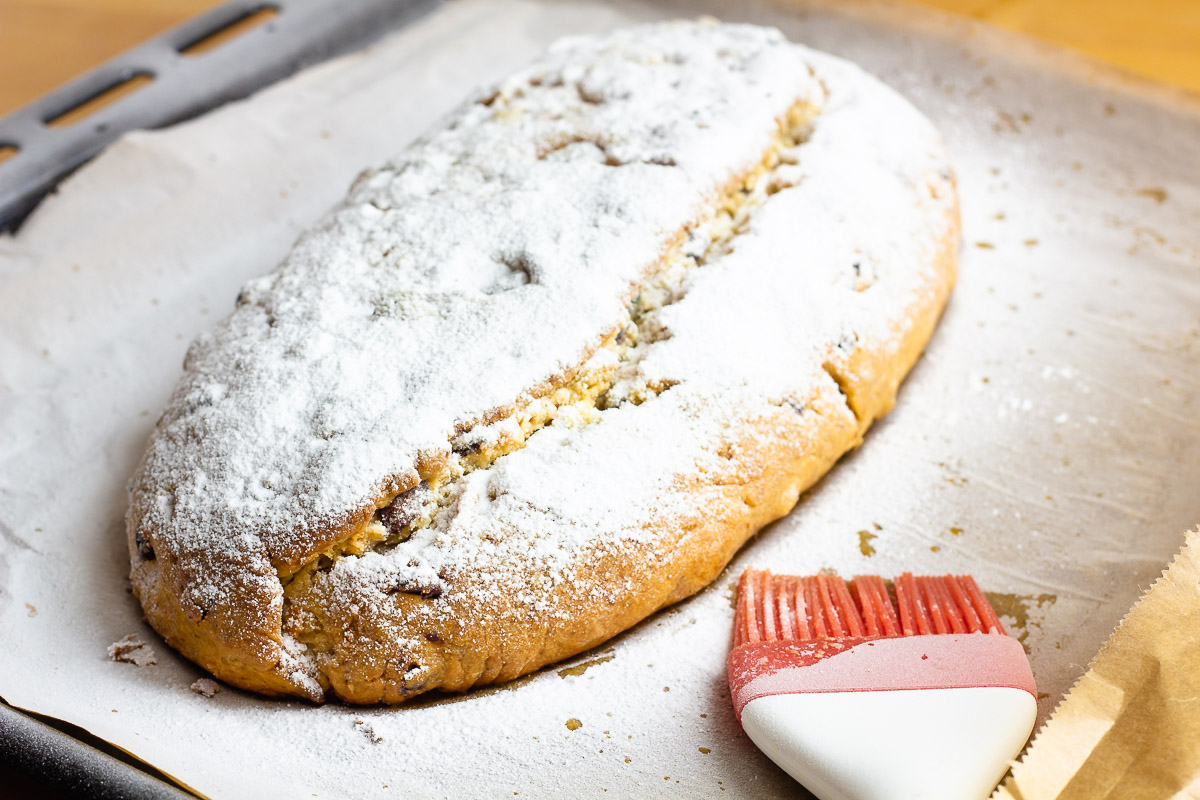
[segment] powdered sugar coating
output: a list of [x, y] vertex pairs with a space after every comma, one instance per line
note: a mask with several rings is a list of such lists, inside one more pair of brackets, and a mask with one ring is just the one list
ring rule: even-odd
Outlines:
[[344, 203], [301, 239], [280, 269], [246, 286], [238, 308], [219, 330], [194, 342], [184, 374], [135, 481], [135, 515], [168, 532], [172, 546], [210, 548], [219, 541], [250, 534], [272, 560], [312, 546], [307, 537], [368, 506], [397, 479], [408, 483], [418, 451], [443, 447], [455, 430], [509, 404], [557, 373], [576, 366], [619, 316], [629, 288], [658, 256], [666, 240], [698, 214], [705, 198], [765, 149], [777, 118], [797, 99], [819, 92], [797, 52], [776, 32], [752, 27], [674, 24], [563, 42], [542, 61], [506, 80], [492, 104], [470, 103], [438, 130], [383, 168], [363, 176]]
[[[585, 570], [600, 550], [667, 556], [679, 543], [647, 528], [648, 521], [681, 528], [706, 504], [687, 477], [728, 469], [718, 446], [741, 436], [757, 437], [770, 449], [782, 434], [769, 420], [781, 407], [805, 417], [804, 400], [850, 367], [845, 357], [860, 347], [887, 357], [911, 322], [908, 313], [937, 282], [936, 255], [951, 231], [953, 201], [949, 169], [939, 134], [907, 102], [849, 63], [797, 47], [829, 95], [795, 164], [778, 166], [772, 180], [787, 187], [770, 195], [733, 240], [734, 248], [688, 274], [679, 299], [655, 312], [664, 338], [644, 346], [624, 380], [631, 383], [667, 383], [671, 389], [642, 404], [606, 409], [600, 422], [580, 427], [554, 425], [534, 435], [524, 449], [460, 480], [453, 505], [429, 528], [391, 550], [343, 559], [315, 582], [325, 604], [387, 603], [386, 594], [398, 582], [444, 585], [448, 601], [468, 595], [472, 604], [505, 603], [524, 607], [530, 618], [568, 617], [577, 611], [548, 601], [558, 584]], [[397, 637], [421, 626], [412, 616], [433, 620], [453, 611], [444, 601], [407, 609], [394, 623]], [[827, 422], [807, 409], [807, 422], [814, 430]], [[871, 383], [878, 375], [839, 375], [847, 380]], [[851, 426], [858, 424], [849, 405], [838, 411]]]
[[[686, 513], [696, 499], [672, 490], [681, 475], [719, 465], [710, 446], [723, 429], [824, 381], [829, 346], [847, 335], [888, 337], [937, 237], [920, 205], [928, 171], [944, 170], [936, 135], [910, 107], [851, 68], [787, 43], [775, 30], [675, 22], [567, 42], [461, 111], [386, 167], [362, 176], [344, 203], [302, 238], [280, 269], [246, 287], [230, 320], [190, 350], [184, 375], [134, 480], [130, 527], [181, 570], [180, 607], [194, 621], [212, 618], [235, 631], [301, 693], [320, 697], [319, 664], [282, 626], [283, 595], [275, 567], [304, 560], [391, 494], [415, 484], [418, 455], [445, 450], [455, 434], [538, 392], [552, 378], [575, 369], [624, 316], [629, 293], [677, 234], [700, 217], [729, 179], [759, 161], [783, 115], [797, 102], [843, 104], [843, 114], [821, 119], [793, 178], [815, 188], [804, 200], [779, 191], [734, 252], [696, 274], [684, 301], [661, 311], [673, 336], [638, 357], [632, 381], [667, 377], [678, 386], [652, 403], [609, 410], [602, 423], [572, 429], [564, 421], [533, 436], [527, 448], [459, 481], [452, 507], [432, 526], [391, 551], [341, 559], [319, 582], [331, 601], [353, 604], [406, 578], [428, 581], [448, 572], [472, 572], [476, 579], [451, 591], [522, 599], [535, 612], [588, 549], [645, 545], [640, 520]], [[840, 307], [845, 295], [885, 257], [899, 280], [850, 309]], [[877, 251], [850, 273], [821, 271], [864, 249]], [[739, 287], [764, 280], [785, 282], [767, 296]], [[905, 144], [891, 148], [882, 126], [904, 127]], [[813, 274], [796, 268], [795, 254], [809, 251]], [[795, 237], [796, 220], [811, 220], [811, 234]], [[446, 606], [433, 602], [420, 612], [437, 616]], [[846, 227], [863, 210], [871, 224]], [[839, 137], [868, 136], [850, 149]]]

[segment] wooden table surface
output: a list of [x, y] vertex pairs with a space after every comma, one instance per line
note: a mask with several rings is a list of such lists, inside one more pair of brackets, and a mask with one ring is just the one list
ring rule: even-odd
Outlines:
[[[1070, 48], [1144, 76], [1200, 92], [1200, 0], [999, 0], [910, 0], [917, 3], [976, 18]], [[219, 0], [0, 0], [0, 116], [17, 109], [80, 73], [162, 31], [219, 4]]]

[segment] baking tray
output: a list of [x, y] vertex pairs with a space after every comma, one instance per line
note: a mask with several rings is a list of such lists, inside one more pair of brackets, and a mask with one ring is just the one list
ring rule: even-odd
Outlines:
[[[128, 135], [64, 185], [0, 250], [0, 386], [21, 388], [0, 400], [0, 520], [8, 532], [0, 547], [0, 631], [11, 647], [0, 653], [0, 694], [14, 705], [77, 724], [209, 796], [270, 794], [460, 796], [795, 796], [796, 786], [754, 749], [734, 722], [721, 675], [734, 577], [749, 564], [790, 572], [974, 572], [1028, 648], [1041, 686], [1043, 718], [1200, 516], [1200, 315], [1200, 112], [1194, 98], [1119, 76], [1083, 60], [968, 22], [884, 4], [481, 2], [450, 2], [369, 51], [320, 66], [243, 102], [161, 133]], [[897, 409], [786, 518], [759, 535], [712, 587], [596, 650], [507, 687], [390, 710], [266, 701], [228, 689], [207, 702], [186, 689], [201, 673], [157, 644], [158, 666], [141, 668], [105, 661], [106, 645], [132, 632], [154, 642], [126, 591], [121, 487], [173, 382], [187, 341], [231, 304], [241, 282], [277, 261], [300, 230], [340, 196], [359, 167], [382, 160], [473, 88], [526, 61], [558, 34], [602, 30], [632, 21], [706, 13], [779, 25], [790, 37], [855, 59], [909, 96], [945, 132], [958, 173], [965, 223], [960, 283], [925, 357], [904, 385]], [[62, 670], [87, 677], [95, 702], [83, 700]]]
[[[18, 154], [0, 163], [0, 230], [14, 228], [60, 180], [129, 130], [159, 128], [186, 120], [225, 103], [242, 98], [302, 68], [361, 47], [435, 6], [441, 0], [360, 0], [344, 4], [322, 0], [234, 0], [214, 8], [114, 58], [0, 120], [0, 145], [15, 148]], [[149, 84], [73, 124], [56, 126], [53, 121], [135, 78], [149, 79]], [[275, 12], [268, 21], [201, 53], [192, 55], [193, 48], [263, 11]]]
[[14, 777], [11, 773], [6, 776], [6, 797], [31, 795], [61, 797], [109, 799], [126, 798], [145, 798], [149, 800], [180, 800], [194, 796], [177, 788], [167, 777], [80, 729], [52, 719], [39, 719], [0, 703], [0, 764], [17, 774], [39, 782], [36, 793], [33, 784], [23, 787], [27, 791], [17, 791], [10, 783]]

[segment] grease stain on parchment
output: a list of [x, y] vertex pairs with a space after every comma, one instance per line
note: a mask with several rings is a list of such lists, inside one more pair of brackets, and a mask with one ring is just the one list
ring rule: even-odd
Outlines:
[[1057, 594], [1022, 595], [1010, 593], [983, 592], [996, 613], [1004, 622], [1009, 634], [1015, 637], [1028, 650], [1026, 640], [1029, 634], [1029, 626], [1034, 626], [1040, 629], [1044, 612], [1057, 601]]
[[[581, 676], [590, 668], [615, 659], [615, 655], [603, 655], [573, 666], [558, 670], [557, 673], [560, 678], [575, 677]], [[604, 653], [613, 653], [611, 648]]]
[[1163, 204], [1168, 199], [1169, 195], [1166, 189], [1159, 187], [1140, 188], [1137, 192], [1137, 195], [1152, 199], [1158, 204]]

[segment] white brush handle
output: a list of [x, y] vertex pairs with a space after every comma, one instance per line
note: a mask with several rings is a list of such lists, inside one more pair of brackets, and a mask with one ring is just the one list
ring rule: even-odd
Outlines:
[[1003, 687], [976, 687], [968, 688], [795, 693], [760, 697], [749, 702], [742, 711], [741, 723], [752, 740], [764, 753], [822, 800], [970, 800], [987, 797], [1030, 735], [1036, 715], [1036, 699], [1026, 690]]

